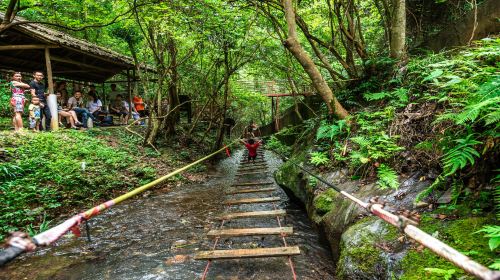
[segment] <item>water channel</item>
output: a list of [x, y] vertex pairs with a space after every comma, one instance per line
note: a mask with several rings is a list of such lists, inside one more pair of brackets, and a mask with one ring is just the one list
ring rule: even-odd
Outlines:
[[[209, 230], [219, 228], [220, 222], [215, 218], [223, 213], [249, 211], [274, 210], [270, 204], [254, 204], [227, 208], [223, 203], [228, 198], [224, 193], [234, 182], [274, 182], [272, 174], [282, 162], [270, 152], [264, 151], [267, 164], [266, 174], [236, 176], [237, 171], [243, 152], [238, 150], [231, 158], [227, 158], [218, 163], [214, 170], [210, 170], [211, 176], [202, 184], [188, 184], [173, 188], [169, 192], [144, 195], [112, 208], [90, 221], [91, 233], [91, 242], [87, 242], [85, 236], [78, 238], [64, 237], [54, 245], [23, 256], [0, 270], [0, 279], [168, 279], [200, 279], [207, 262], [194, 260], [193, 256], [200, 250], [209, 250], [214, 242], [205, 236]], [[286, 209], [288, 213], [283, 225], [294, 227], [294, 234], [286, 238], [289, 245], [299, 245], [302, 255], [292, 257], [294, 267], [299, 279], [334, 279], [334, 266], [329, 249], [309, 221], [304, 210], [289, 200], [285, 193], [279, 188], [273, 195], [283, 199], [274, 206], [280, 209]], [[212, 261], [207, 279], [293, 279], [287, 257], [271, 258], [231, 260]], [[283, 246], [280, 236], [268, 236], [264, 237], [250, 237], [222, 238], [216, 249], [258, 248], [263, 247], [278, 247]], [[250, 218], [226, 222], [223, 228], [277, 227], [277, 218]], [[250, 198], [260, 194], [245, 194]]]

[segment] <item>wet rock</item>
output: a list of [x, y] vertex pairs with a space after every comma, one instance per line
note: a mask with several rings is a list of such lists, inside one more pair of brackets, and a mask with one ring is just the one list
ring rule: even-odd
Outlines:
[[395, 258], [392, 251], [399, 247], [399, 242], [397, 239], [398, 234], [396, 229], [375, 217], [368, 217], [359, 221], [348, 229], [343, 233], [340, 242], [341, 254], [339, 259], [337, 272], [340, 279], [391, 279], [391, 275], [396, 275], [392, 265]]
[[418, 209], [423, 208], [425, 208], [429, 206], [429, 203], [420, 201], [421, 202], [417, 202], [414, 204], [414, 208]]
[[172, 257], [165, 260], [165, 264], [168, 265], [170, 265], [182, 263], [187, 261], [191, 258], [190, 257], [189, 255], [176, 255]]
[[179, 240], [175, 241], [172, 245], [171, 248], [177, 248], [182, 247], [188, 244], [188, 241], [184, 240]]
[[[362, 218], [367, 216], [367, 211], [331, 189], [324, 184], [313, 180], [290, 162], [301, 162], [307, 169], [306, 158], [307, 150], [295, 156], [284, 164], [275, 174], [276, 181], [287, 193], [303, 203], [311, 220], [323, 231], [330, 245], [332, 254], [339, 273], [346, 276], [338, 279], [391, 279], [391, 275], [397, 276], [399, 272], [398, 264], [407, 251], [398, 240], [399, 234], [393, 233], [390, 225], [374, 217], [368, 223]], [[369, 201], [371, 197], [378, 196], [397, 209], [413, 209], [415, 196], [428, 187], [433, 181], [423, 177], [421, 172], [410, 174], [405, 179], [398, 190], [382, 190], [376, 186], [374, 182], [363, 182], [359, 180], [352, 180], [347, 170], [324, 173], [319, 175], [339, 188], [353, 195], [363, 201]], [[358, 235], [357, 231], [367, 232], [367, 235]], [[359, 240], [368, 240], [363, 243]]]
[[447, 204], [451, 202], [452, 198], [452, 193], [453, 189], [451, 188], [450, 188], [438, 199], [437, 203], [440, 204]]

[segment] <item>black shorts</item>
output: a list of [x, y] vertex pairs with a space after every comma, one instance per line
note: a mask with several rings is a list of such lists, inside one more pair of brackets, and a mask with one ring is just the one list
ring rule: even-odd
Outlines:
[[257, 157], [257, 155], [253, 156], [248, 155], [248, 160], [255, 160]]
[[139, 110], [141, 111], [136, 111], [138, 112], [140, 117], [142, 118], [147, 116], [150, 114], [145, 110]]

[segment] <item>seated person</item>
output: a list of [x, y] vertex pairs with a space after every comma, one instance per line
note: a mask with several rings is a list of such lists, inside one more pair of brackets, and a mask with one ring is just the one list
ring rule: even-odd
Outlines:
[[67, 123], [71, 125], [71, 128], [77, 129], [76, 125], [81, 125], [83, 124], [79, 122], [75, 111], [69, 109], [64, 107], [63, 106], [62, 102], [63, 98], [61, 92], [58, 91], [57, 93], [56, 91], [58, 109], [59, 121], [59, 125], [62, 126], [62, 118], [65, 118]]
[[110, 108], [110, 112], [113, 114], [118, 115], [120, 118], [120, 124], [124, 125], [128, 124], [129, 114], [130, 108], [129, 103], [124, 100], [121, 94], [117, 94], [115, 101], [112, 104]]
[[69, 110], [73, 110], [77, 115], [81, 116], [82, 121], [84, 129], [85, 128], [87, 128], [87, 124], [88, 118], [90, 118], [94, 121], [96, 120], [95, 119], [93, 115], [84, 107], [84, 103], [83, 99], [82, 94], [79, 90], [76, 90], [73, 97], [69, 98], [68, 103], [68, 108]]
[[89, 92], [88, 97], [89, 95], [89, 99], [86, 105], [86, 107], [90, 113], [94, 116], [95, 119], [97, 119], [99, 115], [102, 111], [102, 103], [95, 93], [91, 92]]
[[146, 107], [145, 109], [145, 104], [142, 97], [140, 95], [136, 95], [135, 97], [134, 95], [133, 101], [132, 101], [134, 105], [133, 107], [139, 115], [142, 118], [147, 116]]

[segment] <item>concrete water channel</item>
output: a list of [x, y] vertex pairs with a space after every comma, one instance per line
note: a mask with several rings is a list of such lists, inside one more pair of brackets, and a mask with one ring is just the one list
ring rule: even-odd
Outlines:
[[[214, 239], [207, 237], [207, 233], [220, 227], [219, 217], [230, 212], [244, 212], [273, 210], [273, 205], [268, 203], [238, 205], [237, 211], [232, 211], [224, 204], [228, 198], [225, 194], [235, 183], [253, 181], [274, 183], [266, 186], [277, 188], [271, 195], [281, 199], [275, 203], [276, 209], [286, 209], [287, 217], [281, 220], [283, 227], [293, 227], [293, 234], [285, 237], [289, 246], [298, 246], [302, 254], [292, 257], [293, 265], [299, 279], [334, 279], [334, 264], [328, 247], [309, 221], [304, 210], [289, 200], [286, 195], [274, 182], [272, 174], [282, 162], [271, 152], [265, 151], [266, 173], [237, 170], [244, 151], [237, 151], [232, 157], [222, 160], [216, 167], [210, 179], [202, 184], [188, 184], [177, 187], [166, 193], [154, 194], [147, 197], [141, 196], [112, 208], [101, 215], [91, 220], [91, 242], [87, 242], [85, 237], [76, 238], [66, 237], [58, 241], [55, 245], [21, 257], [0, 270], [0, 279], [200, 279], [206, 266], [206, 261], [193, 259], [201, 251], [211, 250]], [[206, 279], [293, 279], [287, 256], [286, 257], [228, 260], [214, 260], [211, 265]], [[216, 249], [263, 248], [283, 246], [281, 235], [267, 235], [265, 236], [221, 237]], [[225, 221], [224, 229], [238, 228], [277, 227], [276, 217], [261, 217]], [[253, 193], [240, 195], [239, 198], [265, 196]]]

